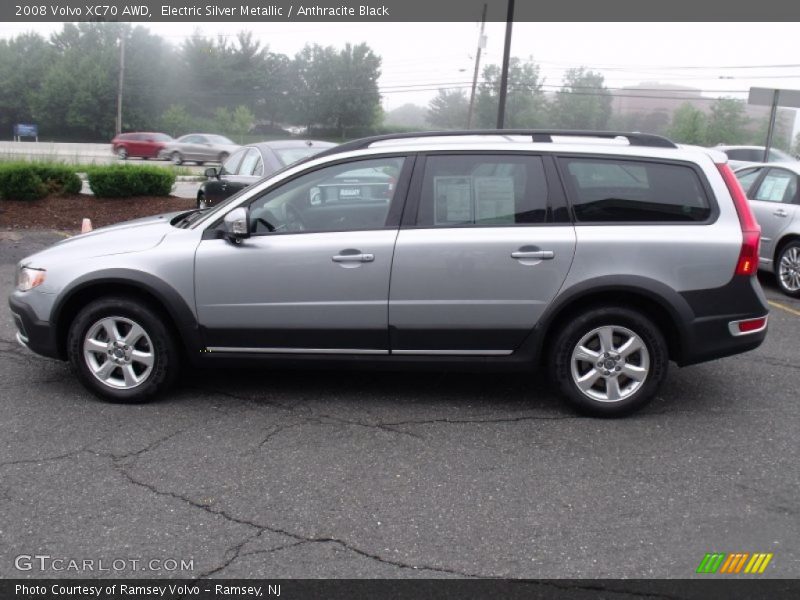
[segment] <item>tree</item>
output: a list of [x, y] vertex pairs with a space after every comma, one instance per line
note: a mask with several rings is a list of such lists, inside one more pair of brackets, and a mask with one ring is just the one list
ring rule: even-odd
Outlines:
[[[509, 65], [508, 87], [505, 116], [505, 127], [510, 128], [543, 127], [548, 124], [547, 106], [542, 87], [543, 81], [540, 77], [540, 68], [530, 59], [524, 62], [517, 58], [511, 58]], [[487, 65], [483, 71], [483, 76], [476, 95], [475, 113], [477, 126], [481, 128], [495, 128], [497, 119], [501, 71], [497, 65]]]
[[463, 129], [467, 127], [467, 122], [469, 102], [464, 91], [459, 89], [453, 90], [439, 89], [436, 97], [430, 102], [427, 114], [427, 120], [430, 124], [443, 129]]
[[728, 144], [743, 144], [747, 142], [749, 137], [746, 129], [749, 121], [746, 115], [743, 101], [731, 98], [718, 98], [711, 106], [711, 113], [708, 121], [706, 141], [707, 145]]
[[422, 129], [429, 126], [428, 115], [429, 109], [422, 106], [411, 103], [407, 103], [385, 113], [383, 123], [387, 126]]
[[234, 138], [238, 138], [239, 143], [243, 143], [243, 136], [248, 133], [254, 124], [255, 118], [251, 110], [247, 106], [241, 105], [232, 110], [224, 107], [217, 108], [215, 112], [214, 123], [218, 131]]
[[380, 96], [377, 82], [380, 75], [381, 59], [364, 43], [354, 46], [347, 44], [342, 50], [316, 45], [307, 46], [295, 56], [293, 63], [294, 79], [292, 93], [292, 114], [295, 124], [335, 129], [344, 138], [348, 129], [372, 127], [380, 118]]
[[161, 117], [161, 126], [165, 132], [175, 137], [188, 133], [194, 128], [195, 120], [189, 113], [184, 105], [172, 104], [168, 108]]
[[45, 38], [35, 33], [27, 33], [8, 40], [0, 40], [0, 114], [0, 131], [10, 136], [13, 124], [34, 121], [32, 106], [40, 92], [42, 82], [54, 59], [55, 51]]
[[604, 77], [600, 74], [581, 67], [567, 70], [563, 82], [563, 88], [556, 93], [556, 97], [551, 107], [552, 124], [556, 127], [567, 129], [602, 130], [607, 129], [611, 111], [612, 98], [609, 91], [604, 85]]
[[677, 142], [681, 143], [699, 145], [707, 145], [707, 119], [704, 113], [687, 102], [683, 104], [674, 112], [671, 125], [668, 134], [670, 138]]

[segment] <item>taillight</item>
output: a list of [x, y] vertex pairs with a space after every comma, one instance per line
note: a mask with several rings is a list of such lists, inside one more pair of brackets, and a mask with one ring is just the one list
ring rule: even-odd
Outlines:
[[743, 236], [743, 240], [739, 258], [736, 267], [735, 274], [749, 276], [755, 275], [758, 269], [759, 257], [759, 250], [761, 229], [751, 210], [745, 194], [738, 180], [728, 165], [724, 163], [716, 165], [732, 197], [738, 216]]

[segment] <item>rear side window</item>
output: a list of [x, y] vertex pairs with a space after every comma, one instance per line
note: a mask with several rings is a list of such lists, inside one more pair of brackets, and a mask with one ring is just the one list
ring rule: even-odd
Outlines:
[[543, 223], [547, 221], [548, 192], [542, 159], [536, 156], [502, 155], [436, 155], [427, 157], [416, 225], [424, 227], [499, 226]]
[[762, 181], [752, 199], [766, 202], [789, 203], [794, 202], [798, 190], [797, 181], [797, 177], [794, 173], [781, 169], [771, 169], [767, 174]]
[[706, 193], [696, 172], [690, 167], [681, 165], [614, 159], [562, 158], [561, 163], [570, 190], [575, 217], [578, 222], [695, 222], [707, 220], [711, 215], [711, 208]]

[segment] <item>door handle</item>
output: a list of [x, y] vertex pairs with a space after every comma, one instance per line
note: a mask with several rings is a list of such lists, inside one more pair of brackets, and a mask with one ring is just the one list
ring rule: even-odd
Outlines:
[[554, 252], [549, 250], [540, 250], [538, 251], [515, 251], [511, 253], [511, 257], [515, 259], [554, 259]]
[[785, 217], [788, 216], [788, 212], [783, 209], [779, 209], [774, 212], [773, 211], [773, 215], [781, 217]]
[[347, 254], [345, 255], [334, 255], [332, 258], [333, 261], [338, 263], [349, 262], [359, 262], [363, 263], [368, 262], [374, 262], [374, 254]]

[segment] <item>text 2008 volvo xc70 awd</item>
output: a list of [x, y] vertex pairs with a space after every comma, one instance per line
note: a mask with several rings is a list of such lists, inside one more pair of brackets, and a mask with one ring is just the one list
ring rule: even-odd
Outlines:
[[[740, 187], [720, 153], [677, 145], [664, 138], [643, 134], [536, 131], [417, 133], [369, 138], [335, 147], [259, 182], [211, 210], [140, 219], [71, 238], [21, 261], [10, 305], [21, 342], [37, 353], [70, 361], [82, 382], [100, 397], [123, 402], [143, 401], [168, 388], [183, 360], [197, 365], [330, 361], [394, 365], [430, 364], [528, 368], [543, 364], [564, 397], [580, 410], [597, 415], [620, 415], [642, 406], [656, 394], [671, 362], [687, 365], [755, 349], [766, 336], [768, 308], [757, 280], [759, 230]], [[357, 176], [367, 170], [389, 181], [378, 190]]]

